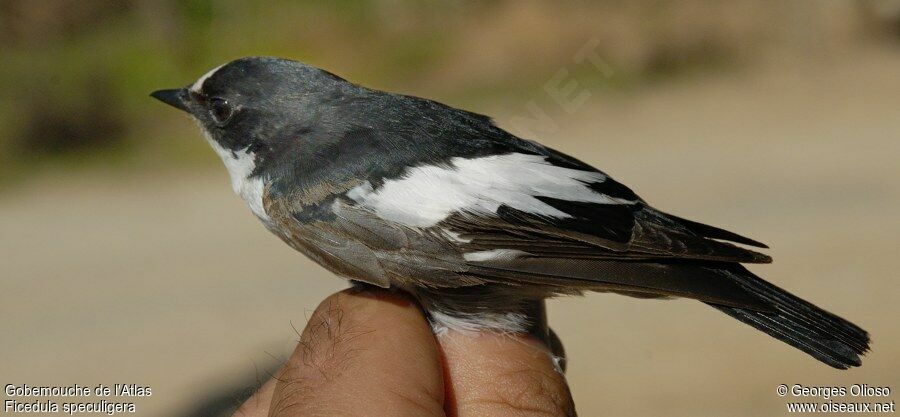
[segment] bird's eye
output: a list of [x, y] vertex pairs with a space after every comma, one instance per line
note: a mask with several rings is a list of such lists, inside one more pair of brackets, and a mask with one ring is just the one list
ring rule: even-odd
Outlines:
[[223, 125], [229, 121], [233, 113], [232, 107], [225, 99], [219, 98], [211, 98], [209, 106], [210, 114], [216, 123], [220, 125]]

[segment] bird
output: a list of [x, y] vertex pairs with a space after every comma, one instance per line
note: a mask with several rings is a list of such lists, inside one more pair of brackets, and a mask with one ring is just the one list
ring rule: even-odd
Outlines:
[[844, 369], [859, 366], [871, 340], [864, 329], [760, 278], [742, 264], [770, 263], [772, 258], [758, 251], [767, 245], [732, 232], [673, 215], [654, 208], [629, 188], [585, 162], [497, 127], [492, 118], [427, 99], [366, 88], [332, 73], [298, 61], [273, 57], [244, 57], [216, 67], [185, 87], [155, 91], [150, 96], [187, 113], [197, 122], [207, 142], [224, 162], [233, 188], [263, 225], [287, 244], [335, 274], [356, 283], [406, 292], [421, 305], [435, 331], [523, 333], [546, 320], [535, 307], [552, 297], [602, 291], [640, 298], [684, 298], [697, 300], [794, 347], [833, 368]]

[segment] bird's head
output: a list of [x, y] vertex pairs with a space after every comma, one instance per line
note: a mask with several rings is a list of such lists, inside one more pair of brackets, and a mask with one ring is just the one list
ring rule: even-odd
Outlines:
[[[222, 158], [234, 178], [238, 174], [250, 177], [262, 161], [271, 159], [277, 154], [291, 153], [285, 147], [297, 146], [296, 142], [304, 133], [312, 130], [326, 119], [330, 119], [329, 110], [342, 99], [354, 85], [326, 71], [295, 61], [277, 58], [259, 57], [248, 57], [232, 61], [211, 70], [186, 87], [155, 91], [150, 96], [188, 113], [198, 122], [211, 145]], [[237, 169], [247, 172], [233, 172]]]

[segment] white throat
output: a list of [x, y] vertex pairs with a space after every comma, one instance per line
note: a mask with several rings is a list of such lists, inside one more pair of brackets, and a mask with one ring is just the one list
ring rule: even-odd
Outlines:
[[255, 165], [255, 155], [243, 149], [234, 152], [224, 148], [219, 144], [203, 129], [204, 135], [211, 146], [223, 161], [229, 174], [234, 192], [242, 198], [256, 216], [265, 222], [269, 222], [269, 217], [265, 211], [263, 196], [265, 184], [264, 179], [258, 176], [251, 178]]

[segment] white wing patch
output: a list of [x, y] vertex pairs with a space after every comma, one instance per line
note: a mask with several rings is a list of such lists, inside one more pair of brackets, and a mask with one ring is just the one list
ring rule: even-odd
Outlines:
[[377, 191], [368, 182], [353, 189], [346, 195], [358, 203], [370, 207], [381, 217], [415, 227], [427, 227], [435, 225], [455, 212], [470, 212], [490, 215], [495, 213], [501, 204], [518, 210], [550, 217], [567, 218], [571, 216], [534, 197], [541, 196], [573, 201], [606, 204], [628, 204], [632, 201], [610, 197], [596, 192], [589, 188], [587, 184], [606, 180], [604, 174], [555, 166], [547, 162], [544, 156], [516, 153], [469, 159], [454, 157], [448, 166], [429, 165], [409, 168], [400, 179], [386, 181]]
[[462, 234], [446, 229], [442, 229], [443, 232], [448, 239], [455, 242], [460, 243], [470, 243], [472, 239], [465, 238], [460, 235]]
[[465, 253], [463, 256], [465, 260], [475, 262], [480, 261], [503, 260], [511, 260], [523, 255], [528, 255], [528, 253], [523, 251], [511, 249], [495, 249], [489, 250]]
[[234, 192], [240, 196], [258, 218], [267, 223], [271, 220], [265, 211], [262, 198], [264, 193], [265, 181], [260, 177], [250, 177], [255, 167], [255, 155], [244, 149], [233, 152], [224, 148], [211, 138], [206, 130], [202, 129], [205, 137], [211, 146], [223, 161], [229, 174]]

